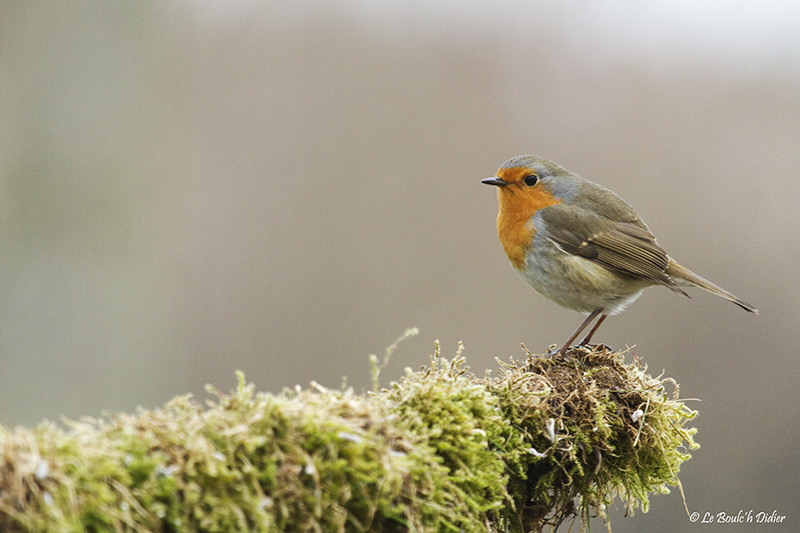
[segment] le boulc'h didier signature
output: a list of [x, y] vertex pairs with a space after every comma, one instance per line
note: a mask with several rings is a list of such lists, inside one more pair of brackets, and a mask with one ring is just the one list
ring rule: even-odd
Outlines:
[[777, 510], [773, 510], [771, 513], [765, 512], [758, 512], [751, 510], [740, 510], [735, 514], [730, 514], [726, 512], [716, 512], [718, 513], [706, 512], [702, 513], [696, 512], [691, 513], [689, 518], [691, 522], [702, 523], [712, 523], [723, 524], [727, 523], [734, 524], [759, 523], [783, 523], [787, 516], [778, 514]]

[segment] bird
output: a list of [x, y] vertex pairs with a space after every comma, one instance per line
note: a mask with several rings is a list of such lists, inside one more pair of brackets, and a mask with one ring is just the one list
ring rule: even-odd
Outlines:
[[494, 176], [480, 181], [498, 188], [499, 208], [497, 227], [499, 239], [510, 263], [522, 278], [539, 293], [565, 308], [589, 315], [555, 353], [565, 356], [575, 340], [596, 318], [597, 320], [578, 346], [587, 346], [605, 318], [619, 313], [638, 298], [647, 287], [663, 286], [683, 296], [690, 297], [682, 287], [698, 287], [728, 300], [751, 313], [759, 313], [755, 307], [677, 263], [659, 246], [653, 233], [633, 208], [615, 193], [604, 187], [583, 178], [552, 161], [538, 155], [520, 155], [505, 161]]

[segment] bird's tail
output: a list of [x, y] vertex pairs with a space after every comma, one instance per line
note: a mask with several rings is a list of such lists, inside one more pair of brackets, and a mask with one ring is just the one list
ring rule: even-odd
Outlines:
[[701, 288], [728, 300], [734, 303], [749, 312], [758, 314], [758, 310], [753, 306], [713, 283], [705, 279], [686, 268], [678, 264], [670, 258], [665, 273], [679, 283], [683, 283]]

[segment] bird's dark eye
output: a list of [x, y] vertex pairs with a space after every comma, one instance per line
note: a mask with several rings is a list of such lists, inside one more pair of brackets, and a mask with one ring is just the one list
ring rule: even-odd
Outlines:
[[538, 179], [538, 176], [534, 175], [529, 175], [531, 176], [527, 176], [524, 180], [525, 184], [529, 186], [533, 186], [537, 183]]

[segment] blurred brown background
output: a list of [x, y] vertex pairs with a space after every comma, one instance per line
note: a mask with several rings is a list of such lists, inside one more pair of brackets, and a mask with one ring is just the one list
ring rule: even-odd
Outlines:
[[[338, 387], [344, 375], [359, 392], [369, 386], [368, 353], [379, 353], [407, 327], [418, 326], [422, 334], [402, 344], [382, 376], [384, 385], [426, 362], [437, 338], [449, 358], [463, 339], [469, 366], [478, 374], [497, 367], [494, 357], [522, 356], [520, 341], [538, 352], [565, 339], [582, 318], [549, 302], [526, 286], [509, 266], [495, 234], [496, 191], [479, 183], [510, 156], [536, 152], [614, 190], [635, 206], [674, 258], [760, 308], [758, 317], [698, 290], [689, 301], [663, 289], [650, 289], [629, 311], [606, 322], [597, 338], [619, 348], [632, 344], [652, 371], [676, 378], [684, 397], [697, 398], [700, 449], [680, 472], [690, 510], [705, 513], [778, 510], [784, 524], [740, 529], [796, 532], [800, 526], [799, 367], [800, 260], [800, 9], [786, 2], [513, 3], [245, 1], [231, 2], [3, 2], [0, 8], [0, 423], [7, 426], [155, 406], [186, 391], [204, 397], [204, 384], [233, 389], [238, 368], [263, 391], [316, 381]], [[614, 531], [730, 531], [735, 525], [690, 524], [677, 491], [653, 498], [651, 513], [627, 518], [612, 509]]]

